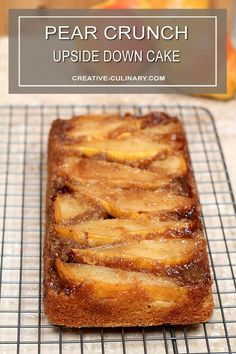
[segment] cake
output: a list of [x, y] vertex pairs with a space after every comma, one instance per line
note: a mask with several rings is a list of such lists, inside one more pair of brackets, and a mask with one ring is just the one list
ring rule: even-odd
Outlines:
[[185, 134], [179, 119], [160, 112], [155, 112], [139, 117], [128, 113], [123, 116], [116, 114], [86, 115], [73, 117], [68, 120], [57, 119], [53, 122], [49, 137], [48, 158], [48, 175], [46, 221], [46, 233], [44, 251], [44, 307], [46, 316], [52, 324], [74, 327], [97, 327], [148, 326], [164, 324], [187, 324], [205, 322], [211, 317], [213, 309], [212, 288], [205, 238], [200, 216], [200, 206], [188, 152]]

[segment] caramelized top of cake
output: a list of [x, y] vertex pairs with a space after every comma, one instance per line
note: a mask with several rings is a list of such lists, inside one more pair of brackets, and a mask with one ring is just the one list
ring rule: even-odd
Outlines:
[[164, 302], [169, 303], [181, 301], [187, 294], [190, 287], [204, 287], [210, 280], [205, 240], [199, 215], [197, 194], [191, 171], [184, 132], [178, 119], [170, 117], [163, 113], [152, 113], [140, 118], [127, 113], [125, 116], [103, 114], [75, 117], [68, 121], [60, 120], [55, 121], [51, 132], [49, 152], [52, 163], [50, 167], [50, 188], [51, 192], [49, 204], [51, 225], [50, 236], [52, 240], [56, 239], [59, 246], [52, 247], [51, 258], [55, 260], [56, 275], [52, 283], [59, 280], [63, 285], [73, 288], [87, 285], [94, 296], [112, 298], [117, 289], [123, 295], [138, 286], [143, 295], [148, 296], [150, 302]]

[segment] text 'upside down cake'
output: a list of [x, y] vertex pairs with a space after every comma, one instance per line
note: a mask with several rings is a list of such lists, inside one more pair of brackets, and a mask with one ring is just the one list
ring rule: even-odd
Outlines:
[[86, 115], [66, 120], [57, 120], [53, 123], [49, 139], [48, 166], [47, 219], [44, 261], [44, 300], [45, 312], [50, 322], [54, 324], [77, 327], [116, 326], [138, 326], [157, 325], [165, 323], [178, 324], [186, 324], [207, 321], [212, 314], [213, 306], [211, 284], [205, 239], [200, 218], [199, 202], [190, 164], [184, 132], [178, 119], [159, 112], [138, 117], [127, 113], [124, 117], [117, 115]]

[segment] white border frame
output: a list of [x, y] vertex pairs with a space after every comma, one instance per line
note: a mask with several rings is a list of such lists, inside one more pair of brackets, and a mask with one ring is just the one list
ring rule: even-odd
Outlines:
[[21, 19], [24, 18], [83, 18], [124, 18], [124, 16], [68, 16], [64, 16], [18, 16], [18, 87], [77, 87], [83, 87], [87, 88], [94, 87], [98, 88], [101, 87], [110, 87], [114, 88], [127, 87], [147, 87], [145, 88], [154, 87], [217, 87], [218, 83], [217, 71], [218, 67], [217, 58], [217, 53], [218, 49], [217, 44], [218, 19], [217, 16], [180, 16], [182, 15], [170, 16], [162, 15], [156, 16], [125, 16], [131, 18], [213, 18], [215, 23], [215, 85], [135, 85], [137, 84], [129, 85], [116, 85], [112, 84], [94, 85], [83, 85], [85, 84], [79, 85], [75, 84], [75, 85], [33, 85], [25, 85], [21, 84], [20, 65], [21, 64], [20, 59], [20, 33]]

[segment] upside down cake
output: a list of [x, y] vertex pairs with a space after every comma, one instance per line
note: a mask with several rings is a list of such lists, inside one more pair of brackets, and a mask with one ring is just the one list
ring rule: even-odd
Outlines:
[[57, 120], [53, 122], [49, 140], [48, 165], [47, 218], [44, 263], [44, 300], [45, 312], [50, 322], [54, 324], [77, 327], [158, 325], [163, 323], [178, 324], [186, 324], [207, 321], [212, 314], [213, 306], [210, 274], [204, 234], [200, 218], [200, 207], [194, 179], [191, 169], [184, 131], [179, 120], [164, 113], [154, 112], [140, 118], [128, 113], [124, 116], [116, 115], [87, 115], [75, 117], [69, 120]]

